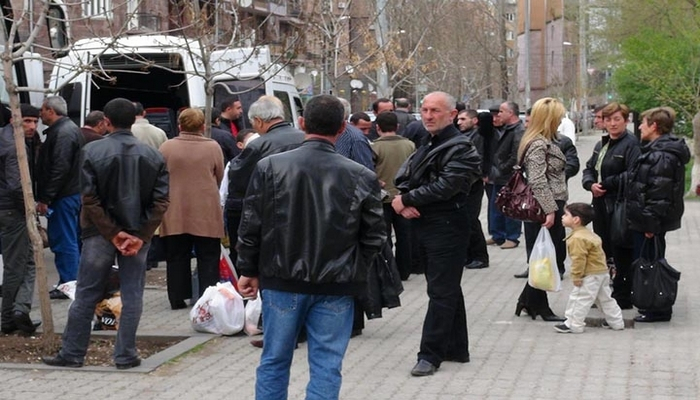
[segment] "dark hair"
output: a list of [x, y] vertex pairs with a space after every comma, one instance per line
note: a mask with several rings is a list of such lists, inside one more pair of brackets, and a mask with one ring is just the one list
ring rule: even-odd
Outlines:
[[472, 109], [463, 109], [465, 110], [460, 110], [458, 113], [458, 115], [465, 114], [470, 118], [476, 118], [478, 117], [478, 113], [476, 110]]
[[240, 101], [240, 97], [236, 95], [232, 95], [232, 96], [227, 97], [221, 102], [219, 106], [219, 110], [220, 112], [224, 112], [227, 108], [231, 107], [235, 102]]
[[371, 117], [370, 119], [369, 115], [364, 112], [358, 112], [353, 114], [352, 114], [350, 118], [350, 122], [354, 125], [360, 120], [364, 120], [370, 122], [371, 122]]
[[528, 116], [530, 116], [532, 112], [532, 108], [530, 107], [531, 108], [527, 108], [526, 112], [525, 110], [525, 115]]
[[605, 104], [599, 105], [594, 108], [594, 113], [597, 113], [603, 110], [607, 105], [607, 103]]
[[343, 123], [344, 117], [344, 106], [335, 96], [327, 95], [319, 95], [311, 98], [305, 106], [303, 115], [306, 134], [315, 134], [332, 137], [337, 135]]
[[20, 109], [22, 117], [32, 117], [39, 118], [40, 116], [40, 110], [32, 105], [23, 103], [24, 104], [20, 104]]
[[518, 104], [512, 101], [507, 101], [506, 104], [507, 106], [515, 116], [518, 116], [519, 114], [519, 108]]
[[492, 136], [493, 138], [494, 127], [493, 123], [494, 117], [490, 112], [480, 112], [477, 114], [478, 124], [478, 133], [489, 141]]
[[577, 217], [581, 219], [581, 224], [584, 226], [588, 225], [593, 219], [595, 215], [594, 208], [590, 204], [584, 203], [572, 203], [565, 206], [565, 210], [569, 212], [573, 217]]
[[467, 108], [465, 103], [460, 101], [457, 101], [455, 107], [455, 108], [458, 112], [458, 113], [463, 110], [466, 110]]
[[91, 111], [85, 118], [85, 124], [88, 126], [92, 127], [96, 127], [101, 122], [104, 120], [104, 114], [102, 111], [96, 110], [95, 111]]
[[375, 121], [377, 125], [382, 132], [396, 132], [398, 125], [398, 121], [397, 117], [395, 113], [382, 113], [376, 116]]
[[255, 129], [249, 128], [245, 128], [240, 131], [236, 137], [236, 142], [244, 143], [246, 139], [247, 138], [252, 134], [256, 133]]
[[498, 105], [491, 105], [493, 106], [489, 107], [489, 112], [493, 114], [497, 114], [500, 110], [500, 109]]
[[112, 126], [118, 129], [129, 129], [135, 121], [136, 113], [136, 107], [134, 103], [124, 98], [116, 98], [109, 101], [104, 107], [104, 115], [110, 122]]
[[141, 115], [143, 114], [145, 109], [144, 108], [143, 104], [139, 102], [133, 102], [134, 108], [135, 106], [136, 115]]
[[215, 124], [217, 123], [217, 119], [220, 118], [221, 114], [221, 113], [217, 108], [213, 107], [212, 106], [211, 113], [211, 118], [210, 122], [211, 124]]
[[372, 104], [372, 108], [375, 114], [377, 114], [379, 108], [379, 104], [382, 103], [392, 103], [390, 99], [386, 98], [379, 98]]

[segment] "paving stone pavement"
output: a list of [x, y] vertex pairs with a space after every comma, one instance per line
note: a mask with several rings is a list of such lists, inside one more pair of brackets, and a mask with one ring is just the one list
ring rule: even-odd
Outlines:
[[[553, 324], [512, 314], [525, 280], [513, 278], [513, 274], [521, 272], [526, 266], [523, 245], [509, 251], [490, 246], [491, 268], [480, 270], [466, 270], [462, 282], [468, 316], [471, 362], [467, 364], [444, 363], [434, 376], [415, 378], [408, 374], [415, 362], [427, 300], [423, 276], [413, 276], [406, 282], [401, 308], [384, 311], [384, 318], [367, 322], [363, 335], [351, 340], [343, 367], [342, 400], [362, 400], [545, 399], [700, 399], [700, 349], [695, 345], [700, 327], [698, 313], [700, 294], [696, 290], [700, 277], [695, 258], [700, 254], [694, 246], [700, 243], [700, 202], [688, 201], [682, 228], [667, 235], [669, 262], [683, 273], [672, 322], [638, 325], [631, 329], [614, 331], [590, 327], [582, 335], [558, 334], [552, 328]], [[216, 338], [198, 349], [147, 374], [89, 372], [78, 370], [0, 370], [0, 400], [76, 399], [82, 396], [92, 399], [168, 399], [217, 398], [254, 399], [254, 378], [261, 351], [250, 346], [248, 336]], [[147, 290], [140, 333], [171, 335], [191, 333], [186, 310], [170, 311], [164, 290]], [[302, 345], [296, 352], [291, 374], [289, 399], [303, 399], [308, 373], [306, 345]], [[571, 285], [567, 275], [561, 292], [548, 294], [555, 313], [563, 314]], [[589, 201], [589, 195], [581, 189], [579, 176], [570, 180], [570, 201]], [[587, 160], [598, 135], [579, 138], [578, 147], [582, 163]], [[67, 303], [54, 301], [54, 317], [58, 331], [64, 327]], [[634, 311], [625, 311], [625, 319], [633, 318]]]

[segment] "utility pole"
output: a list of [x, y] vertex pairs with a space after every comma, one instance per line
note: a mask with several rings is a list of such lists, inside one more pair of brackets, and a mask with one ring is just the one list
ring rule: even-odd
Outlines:
[[[386, 36], [390, 30], [386, 13], [387, 0], [376, 0], [377, 14], [377, 27], [376, 32], [378, 45], [382, 50], [386, 44]], [[388, 69], [386, 62], [383, 60], [377, 72], [377, 97], [391, 97], [391, 94], [389, 94]]]
[[579, 17], [578, 21], [579, 25], [579, 53], [580, 65], [579, 69], [580, 87], [581, 87], [580, 94], [581, 95], [580, 104], [581, 110], [583, 114], [583, 127], [582, 131], [583, 135], [588, 135], [588, 101], [587, 96], [588, 92], [587, 73], [587, 31], [587, 14], [586, 6], [587, 0], [579, 0]]
[[525, 0], [525, 30], [524, 34], [525, 48], [525, 72], [524, 70], [525, 78], [525, 108], [528, 109], [531, 107], [531, 97], [530, 74], [530, 64], [531, 60], [530, 47], [531, 14], [531, 0]]

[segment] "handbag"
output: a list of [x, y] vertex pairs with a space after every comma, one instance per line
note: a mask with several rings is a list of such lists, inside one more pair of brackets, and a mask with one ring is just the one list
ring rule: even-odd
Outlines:
[[549, 291], [560, 291], [561, 281], [556, 260], [556, 251], [548, 229], [544, 227], [541, 227], [534, 244], [530, 256], [529, 263], [528, 282], [531, 287], [542, 290]]
[[[633, 270], [632, 301], [633, 305], [639, 309], [652, 311], [657, 310], [663, 310], [671, 308], [675, 302], [681, 273], [668, 264], [667, 260], [660, 257], [658, 253], [658, 238], [655, 237], [653, 243], [655, 247], [654, 255], [654, 260], [649, 260], [641, 257], [634, 261], [632, 265]], [[644, 254], [644, 249], [650, 240], [645, 239], [642, 248], [641, 254]]]
[[627, 214], [626, 210], [627, 206], [623, 195], [624, 189], [624, 185], [621, 180], [618, 190], [617, 196], [610, 221], [610, 240], [615, 246], [627, 248], [632, 248], [632, 236], [629, 231], [629, 224], [627, 220]]
[[[522, 163], [513, 167], [513, 173], [507, 184], [500, 189], [495, 200], [495, 204], [499, 211], [509, 218], [528, 222], [543, 223], [546, 217], [541, 207], [535, 198], [531, 188], [527, 183], [523, 174], [523, 161]], [[526, 148], [523, 154], [528, 153]]]

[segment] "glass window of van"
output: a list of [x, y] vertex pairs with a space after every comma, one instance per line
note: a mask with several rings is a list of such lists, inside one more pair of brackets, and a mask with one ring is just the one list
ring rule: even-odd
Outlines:
[[248, 116], [248, 112], [250, 105], [254, 102], [261, 96], [265, 94], [264, 83], [263, 79], [255, 78], [257, 79], [223, 81], [217, 82], [215, 86], [213, 103], [214, 107], [219, 108], [220, 104], [228, 97], [234, 95], [238, 96], [242, 104], [243, 110], [243, 123], [242, 128], [250, 128], [251, 126]]

